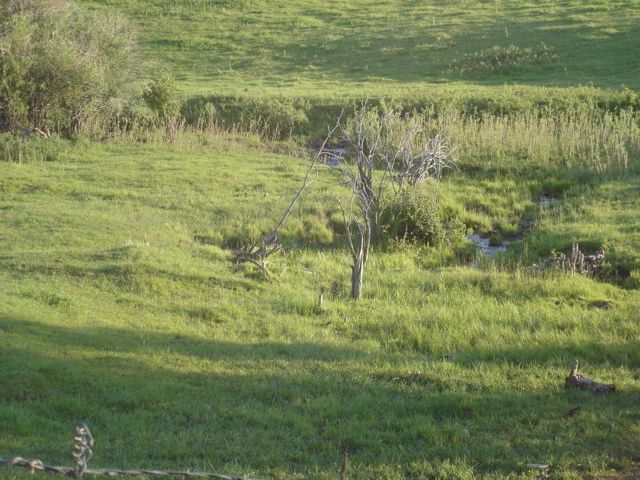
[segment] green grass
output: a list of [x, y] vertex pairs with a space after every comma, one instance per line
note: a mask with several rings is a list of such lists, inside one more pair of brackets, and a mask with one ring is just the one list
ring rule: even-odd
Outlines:
[[[85, 7], [118, 9], [137, 23], [147, 63], [140, 66], [141, 85], [168, 67], [176, 76], [192, 122], [205, 110], [204, 127], [178, 129], [169, 147], [165, 130], [139, 127], [112, 133], [109, 142], [0, 138], [0, 353], [0, 458], [37, 458], [49, 465], [71, 465], [73, 426], [84, 420], [97, 440], [89, 467], [187, 469], [278, 479], [338, 479], [345, 452], [351, 456], [346, 479], [534, 479], [528, 463], [548, 463], [553, 479], [622, 478], [638, 475], [640, 368], [640, 233], [638, 229], [640, 136], [638, 114], [620, 107], [638, 108], [638, 1], [496, 2], [455, 1], [425, 2], [213, 0], [81, 0]], [[236, 262], [232, 249], [271, 231], [301, 185], [311, 153], [299, 144], [322, 137], [342, 107], [352, 108], [368, 95], [380, 110], [396, 104], [419, 110], [455, 145], [460, 171], [447, 172], [439, 190], [443, 218], [459, 220], [476, 233], [514, 240], [493, 262], [479, 257], [469, 244], [430, 249], [400, 242], [376, 243], [365, 271], [363, 300], [349, 301], [350, 264], [337, 197], [349, 198], [334, 171], [319, 170], [321, 180], [306, 190], [281, 231], [288, 254], [269, 259], [270, 280], [254, 264]], [[606, 250], [605, 274], [598, 278], [525, 268], [557, 252], [568, 253], [575, 242], [585, 254]], [[616, 386], [618, 392], [603, 396], [563, 388], [574, 359], [581, 360], [580, 374]], [[32, 476], [15, 468], [1, 471], [3, 478], [18, 480]], [[578, 405], [581, 412], [569, 418], [564, 413]]]
[[[0, 346], [0, 414], [2, 459], [17, 455], [69, 466], [72, 429], [77, 421], [86, 421], [96, 439], [93, 468], [154, 468], [214, 471], [260, 478], [337, 478], [345, 451], [350, 454], [348, 478], [534, 478], [524, 468], [527, 463], [550, 463], [554, 478], [599, 477], [613, 469], [630, 472], [639, 444], [637, 395], [640, 391], [638, 340], [640, 336], [638, 292], [589, 278], [487, 264], [481, 269], [437, 266], [437, 253], [415, 249], [385, 253], [375, 249], [366, 270], [363, 301], [348, 301], [349, 259], [336, 230], [330, 244], [305, 236], [302, 226], [325, 222], [327, 230], [341, 187], [329, 175], [306, 191], [283, 232], [301, 245], [268, 265], [275, 279], [268, 281], [254, 265], [234, 263], [225, 245], [229, 234], [245, 228], [259, 232], [273, 226], [301, 184], [306, 166], [304, 155], [272, 153], [247, 138], [196, 139], [176, 146], [118, 144], [77, 147], [57, 162], [1, 165]], [[614, 250], [638, 243], [628, 217], [636, 210], [637, 180], [622, 178], [569, 198], [565, 207], [539, 212], [537, 233], [549, 245], [593, 239], [606, 211], [609, 225], [601, 235]], [[584, 376], [617, 386], [618, 392], [604, 397], [564, 389], [563, 382], [574, 359], [580, 359]], [[457, 180], [481, 192], [491, 185], [460, 173], [450, 175], [442, 190], [455, 193]], [[568, 419], [563, 413], [579, 404], [582, 413]], [[29, 475], [12, 469], [4, 477], [19, 479]], [[545, 243], [532, 235], [529, 248]]]
[[[387, 3], [361, 0], [347, 2], [305, 1], [219, 1], [203, 0], [167, 2], [108, 0], [81, 0], [81, 4], [92, 7], [117, 9], [133, 19], [139, 27], [141, 43], [152, 65], [144, 70], [151, 75], [160, 65], [173, 71], [187, 95], [207, 93], [267, 96], [376, 96], [392, 94], [401, 98], [431, 91], [444, 83], [452, 85], [455, 91], [473, 89], [492, 92], [506, 84], [519, 84], [564, 87], [593, 84], [598, 87], [618, 89], [622, 85], [638, 90], [638, 1], [552, 1], [541, 4], [521, 0], [510, 2], [439, 1], [426, 3], [406, 0]], [[488, 67], [482, 60], [491, 49], [520, 52], [512, 60]], [[549, 55], [534, 55], [525, 53], [538, 50], [543, 43]]]

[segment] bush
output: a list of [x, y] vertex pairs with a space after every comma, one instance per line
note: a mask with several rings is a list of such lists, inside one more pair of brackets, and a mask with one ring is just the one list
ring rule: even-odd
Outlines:
[[0, 3], [0, 74], [2, 78], [0, 85], [0, 120], [4, 129], [16, 134], [26, 128], [37, 128], [44, 132], [71, 130], [81, 127], [84, 122], [109, 115], [109, 107], [117, 104], [116, 99], [132, 77], [136, 46], [134, 34], [127, 22], [113, 13], [92, 12], [80, 8], [68, 0], [5, 0]]
[[143, 92], [143, 98], [147, 106], [154, 112], [165, 122], [176, 117], [179, 112], [179, 103], [177, 99], [177, 88], [175, 84], [175, 79], [171, 73], [167, 71], [162, 71], [159, 76], [146, 87]]
[[428, 196], [424, 190], [413, 188], [403, 188], [393, 199], [390, 203], [382, 209], [379, 222], [385, 239], [399, 240], [436, 247], [444, 243], [447, 233], [441, 218], [439, 208], [434, 198]]
[[292, 102], [274, 99], [269, 101], [260, 108], [258, 110], [263, 123], [262, 127], [267, 137], [275, 139], [285, 139], [294, 135], [299, 135], [304, 133], [306, 129], [308, 121], [304, 109]]

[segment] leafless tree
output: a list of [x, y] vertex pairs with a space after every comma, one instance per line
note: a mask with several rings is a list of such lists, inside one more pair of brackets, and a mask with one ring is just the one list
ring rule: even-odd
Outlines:
[[[383, 115], [378, 115], [364, 102], [353, 118], [344, 124], [340, 118], [334, 128], [330, 130], [318, 153], [312, 160], [301, 187], [275, 228], [270, 234], [236, 251], [237, 259], [255, 264], [269, 277], [265, 262], [269, 256], [283, 250], [278, 233], [299, 198], [307, 187], [320, 178], [311, 176], [314, 169], [327, 155], [332, 159], [324, 163], [329, 167], [341, 173], [351, 194], [348, 204], [338, 199], [345, 225], [350, 253], [352, 257], [351, 298], [359, 300], [362, 294], [364, 268], [369, 258], [372, 236], [379, 231], [378, 216], [382, 199], [391, 184], [395, 193], [404, 188], [414, 188], [429, 180], [436, 180], [436, 192], [443, 170], [456, 167], [453, 150], [448, 147], [446, 137], [440, 133], [429, 138], [426, 120], [420, 117], [406, 118], [396, 111]], [[337, 130], [341, 131], [341, 141], [346, 147], [341, 153], [324, 148]]]
[[346, 227], [349, 247], [352, 258], [351, 299], [361, 299], [364, 268], [369, 256], [372, 236], [379, 229], [378, 220], [379, 208], [383, 197], [390, 184], [396, 194], [402, 188], [414, 188], [428, 180], [436, 180], [436, 198], [443, 169], [456, 167], [453, 151], [447, 144], [447, 137], [440, 133], [432, 137], [428, 136], [427, 122], [421, 117], [406, 118], [398, 111], [379, 116], [364, 103], [350, 123], [340, 125], [345, 153], [335, 155], [336, 161], [327, 164], [332, 168], [341, 172], [351, 193], [351, 199], [346, 207], [338, 198]]

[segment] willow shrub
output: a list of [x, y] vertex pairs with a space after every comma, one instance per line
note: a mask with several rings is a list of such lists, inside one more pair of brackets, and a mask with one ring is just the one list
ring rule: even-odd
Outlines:
[[434, 196], [424, 188], [403, 188], [385, 204], [381, 210], [378, 222], [380, 229], [380, 240], [384, 241], [401, 242], [432, 247], [461, 244], [465, 234], [466, 229], [456, 216], [448, 216], [442, 212], [440, 207]]
[[136, 39], [132, 28], [123, 18], [113, 13], [92, 12], [81, 8], [67, 0], [50, 0], [39, 2], [28, 0], [4, 1], [0, 2], [0, 72], [2, 79], [0, 86], [0, 120], [5, 128], [15, 133], [32, 127], [47, 132], [76, 129], [97, 116], [107, 117], [132, 77], [136, 54]]

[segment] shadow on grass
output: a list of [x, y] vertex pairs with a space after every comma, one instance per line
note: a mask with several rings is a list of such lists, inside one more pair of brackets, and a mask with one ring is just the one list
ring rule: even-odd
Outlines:
[[[638, 27], [632, 27], [616, 33], [606, 31], [605, 25], [597, 25], [585, 18], [575, 20], [584, 13], [588, 15], [592, 13], [579, 7], [569, 7], [551, 15], [530, 14], [521, 4], [510, 8], [503, 8], [500, 14], [456, 19], [467, 12], [437, 11], [431, 14], [438, 19], [438, 29], [417, 28], [414, 20], [395, 25], [380, 25], [364, 34], [361, 29], [347, 29], [327, 40], [325, 31], [320, 31], [318, 35], [305, 38], [306, 48], [300, 52], [299, 37], [281, 47], [288, 51], [301, 53], [278, 59], [278, 70], [292, 73], [304, 73], [306, 69], [319, 70], [329, 78], [338, 79], [343, 78], [350, 82], [378, 82], [388, 80], [396, 82], [413, 82], [431, 78], [435, 80], [472, 81], [476, 84], [502, 85], [508, 80], [562, 86], [594, 83], [602, 87], [617, 88], [622, 84], [633, 86], [636, 82], [633, 68], [621, 67], [635, 64], [633, 38], [637, 37]], [[473, 55], [496, 46], [506, 48], [513, 45], [522, 49], [533, 48], [542, 43], [550, 47], [554, 60], [515, 66], [503, 65], [498, 69], [485, 68], [480, 70], [473, 64]], [[449, 72], [450, 62], [461, 60], [464, 73]], [[468, 64], [464, 63], [465, 55], [469, 55]], [[307, 50], [316, 54], [306, 55]], [[407, 12], [413, 19], [413, 12]]]
[[[546, 462], [565, 469], [596, 461], [615, 467], [614, 456], [629, 454], [640, 445], [629, 426], [637, 420], [637, 410], [628, 394], [600, 396], [562, 389], [563, 376], [530, 383], [537, 375], [549, 375], [549, 367], [517, 364], [517, 358], [536, 358], [536, 351], [485, 352], [458, 362], [431, 360], [417, 366], [390, 354], [371, 354], [355, 349], [311, 342], [261, 342], [249, 344], [176, 335], [155, 331], [132, 331], [123, 329], [52, 326], [24, 319], [0, 317], [1, 370], [0, 417], [4, 439], [26, 438], [36, 446], [34, 452], [14, 451], [9, 440], [0, 452], [1, 457], [41, 455], [64, 451], [59, 442], [48, 440], [70, 430], [77, 420], [87, 422], [98, 442], [94, 468], [184, 468], [248, 472], [264, 477], [276, 472], [338, 471], [344, 452], [350, 452], [354, 477], [381, 476], [384, 469], [408, 473], [419, 464], [423, 474], [447, 461], [478, 473], [506, 476], [530, 462]], [[581, 406], [581, 414], [575, 417], [565, 415], [572, 407]]]

